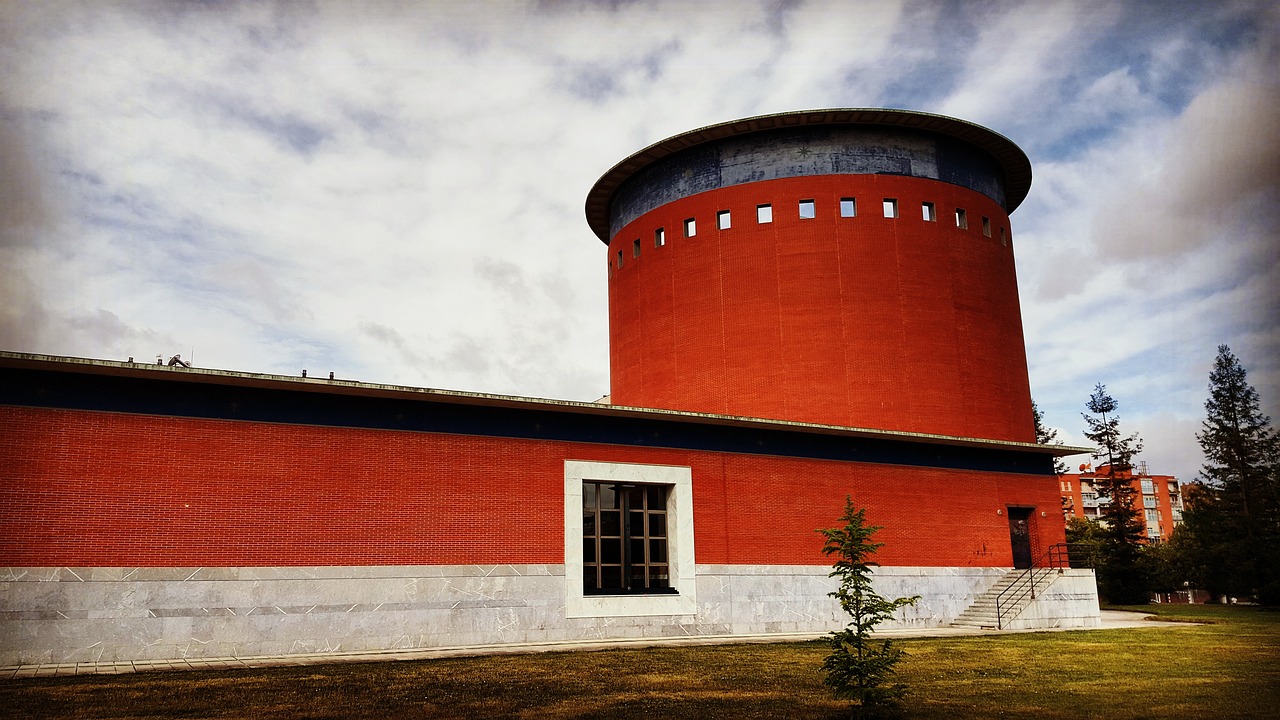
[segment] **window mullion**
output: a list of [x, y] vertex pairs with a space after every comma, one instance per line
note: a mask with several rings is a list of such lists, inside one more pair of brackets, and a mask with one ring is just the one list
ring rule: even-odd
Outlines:
[[631, 554], [630, 549], [631, 539], [630, 516], [630, 490], [632, 486], [617, 485], [621, 499], [621, 509], [622, 515], [621, 534], [622, 556], [621, 554], [622, 567], [623, 589], [628, 592], [634, 591], [631, 581]]
[[602, 588], [603, 576], [602, 570], [603, 558], [603, 550], [601, 538], [602, 533], [601, 526], [602, 518], [600, 498], [600, 492], [601, 484], [595, 484], [594, 513], [594, 528], [593, 543], [595, 547], [593, 570], [595, 576], [595, 588], [598, 590]]

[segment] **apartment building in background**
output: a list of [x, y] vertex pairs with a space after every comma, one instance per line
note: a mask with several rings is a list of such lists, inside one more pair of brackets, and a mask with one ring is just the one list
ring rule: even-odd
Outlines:
[[[1146, 462], [1138, 462], [1132, 471], [1122, 471], [1120, 475], [1129, 477], [1137, 493], [1136, 501], [1146, 527], [1145, 535], [1149, 542], [1164, 542], [1169, 540], [1174, 530], [1182, 521], [1183, 499], [1179, 480], [1175, 476], [1150, 474]], [[1079, 473], [1061, 474], [1059, 478], [1064, 517], [1068, 521], [1073, 517], [1096, 520], [1101, 517], [1101, 507], [1108, 499], [1098, 491], [1099, 479], [1107, 476], [1107, 466], [1101, 466], [1095, 471], [1088, 465], [1081, 465]]]

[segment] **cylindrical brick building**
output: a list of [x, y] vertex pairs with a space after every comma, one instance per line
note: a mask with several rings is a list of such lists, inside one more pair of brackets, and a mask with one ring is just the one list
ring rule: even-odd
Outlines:
[[[0, 665], [116, 662], [676, 636], [824, 633], [846, 621], [831, 596], [830, 566], [814, 528], [830, 526], [850, 496], [882, 530], [876, 591], [921, 600], [895, 614], [890, 627], [1092, 627], [1099, 623], [1093, 571], [1062, 568], [1061, 496], [1051, 457], [1084, 449], [1035, 445], [1007, 214], [1026, 194], [1031, 179], [1025, 155], [1000, 135], [957, 120], [901, 111], [831, 110], [752, 118], [674, 137], [637, 154], [604, 175], [588, 197], [588, 218], [608, 247], [614, 406], [187, 367], [0, 352], [0, 566]], [[1031, 598], [990, 611], [1001, 588], [1032, 566], [1048, 567]]]
[[958, 119], [900, 110], [835, 109], [760, 116], [702, 128], [661, 141], [625, 159], [602, 176], [589, 193], [585, 210], [593, 231], [608, 244], [612, 402], [616, 404], [989, 439], [1035, 442], [1009, 216], [1026, 195], [1031, 182], [1030, 161], [1014, 143], [993, 131]]

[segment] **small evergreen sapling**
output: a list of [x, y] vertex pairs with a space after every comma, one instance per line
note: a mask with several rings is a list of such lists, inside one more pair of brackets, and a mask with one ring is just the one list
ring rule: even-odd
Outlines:
[[857, 508], [847, 496], [844, 514], [839, 518], [846, 524], [842, 527], [817, 530], [825, 537], [824, 554], [837, 556], [829, 577], [840, 577], [840, 587], [828, 595], [836, 598], [851, 620], [844, 629], [832, 633], [829, 638], [832, 651], [822, 663], [827, 676], [824, 681], [838, 697], [852, 701], [855, 714], [869, 716], [890, 711], [905, 692], [905, 686], [900, 684], [886, 685], [903, 653], [888, 640], [872, 641], [871, 632], [876, 625], [891, 618], [899, 608], [916, 604], [920, 596], [888, 600], [876, 593], [872, 585], [872, 567], [879, 565], [869, 559], [884, 544], [872, 542], [871, 537], [881, 527], [866, 525], [865, 510]]

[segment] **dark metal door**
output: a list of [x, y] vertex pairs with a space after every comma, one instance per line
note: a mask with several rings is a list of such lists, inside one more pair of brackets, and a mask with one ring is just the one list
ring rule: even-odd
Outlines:
[[1008, 515], [1014, 568], [1020, 569], [1030, 568], [1032, 564], [1032, 549], [1030, 527], [1030, 520], [1033, 509], [1009, 507]]

